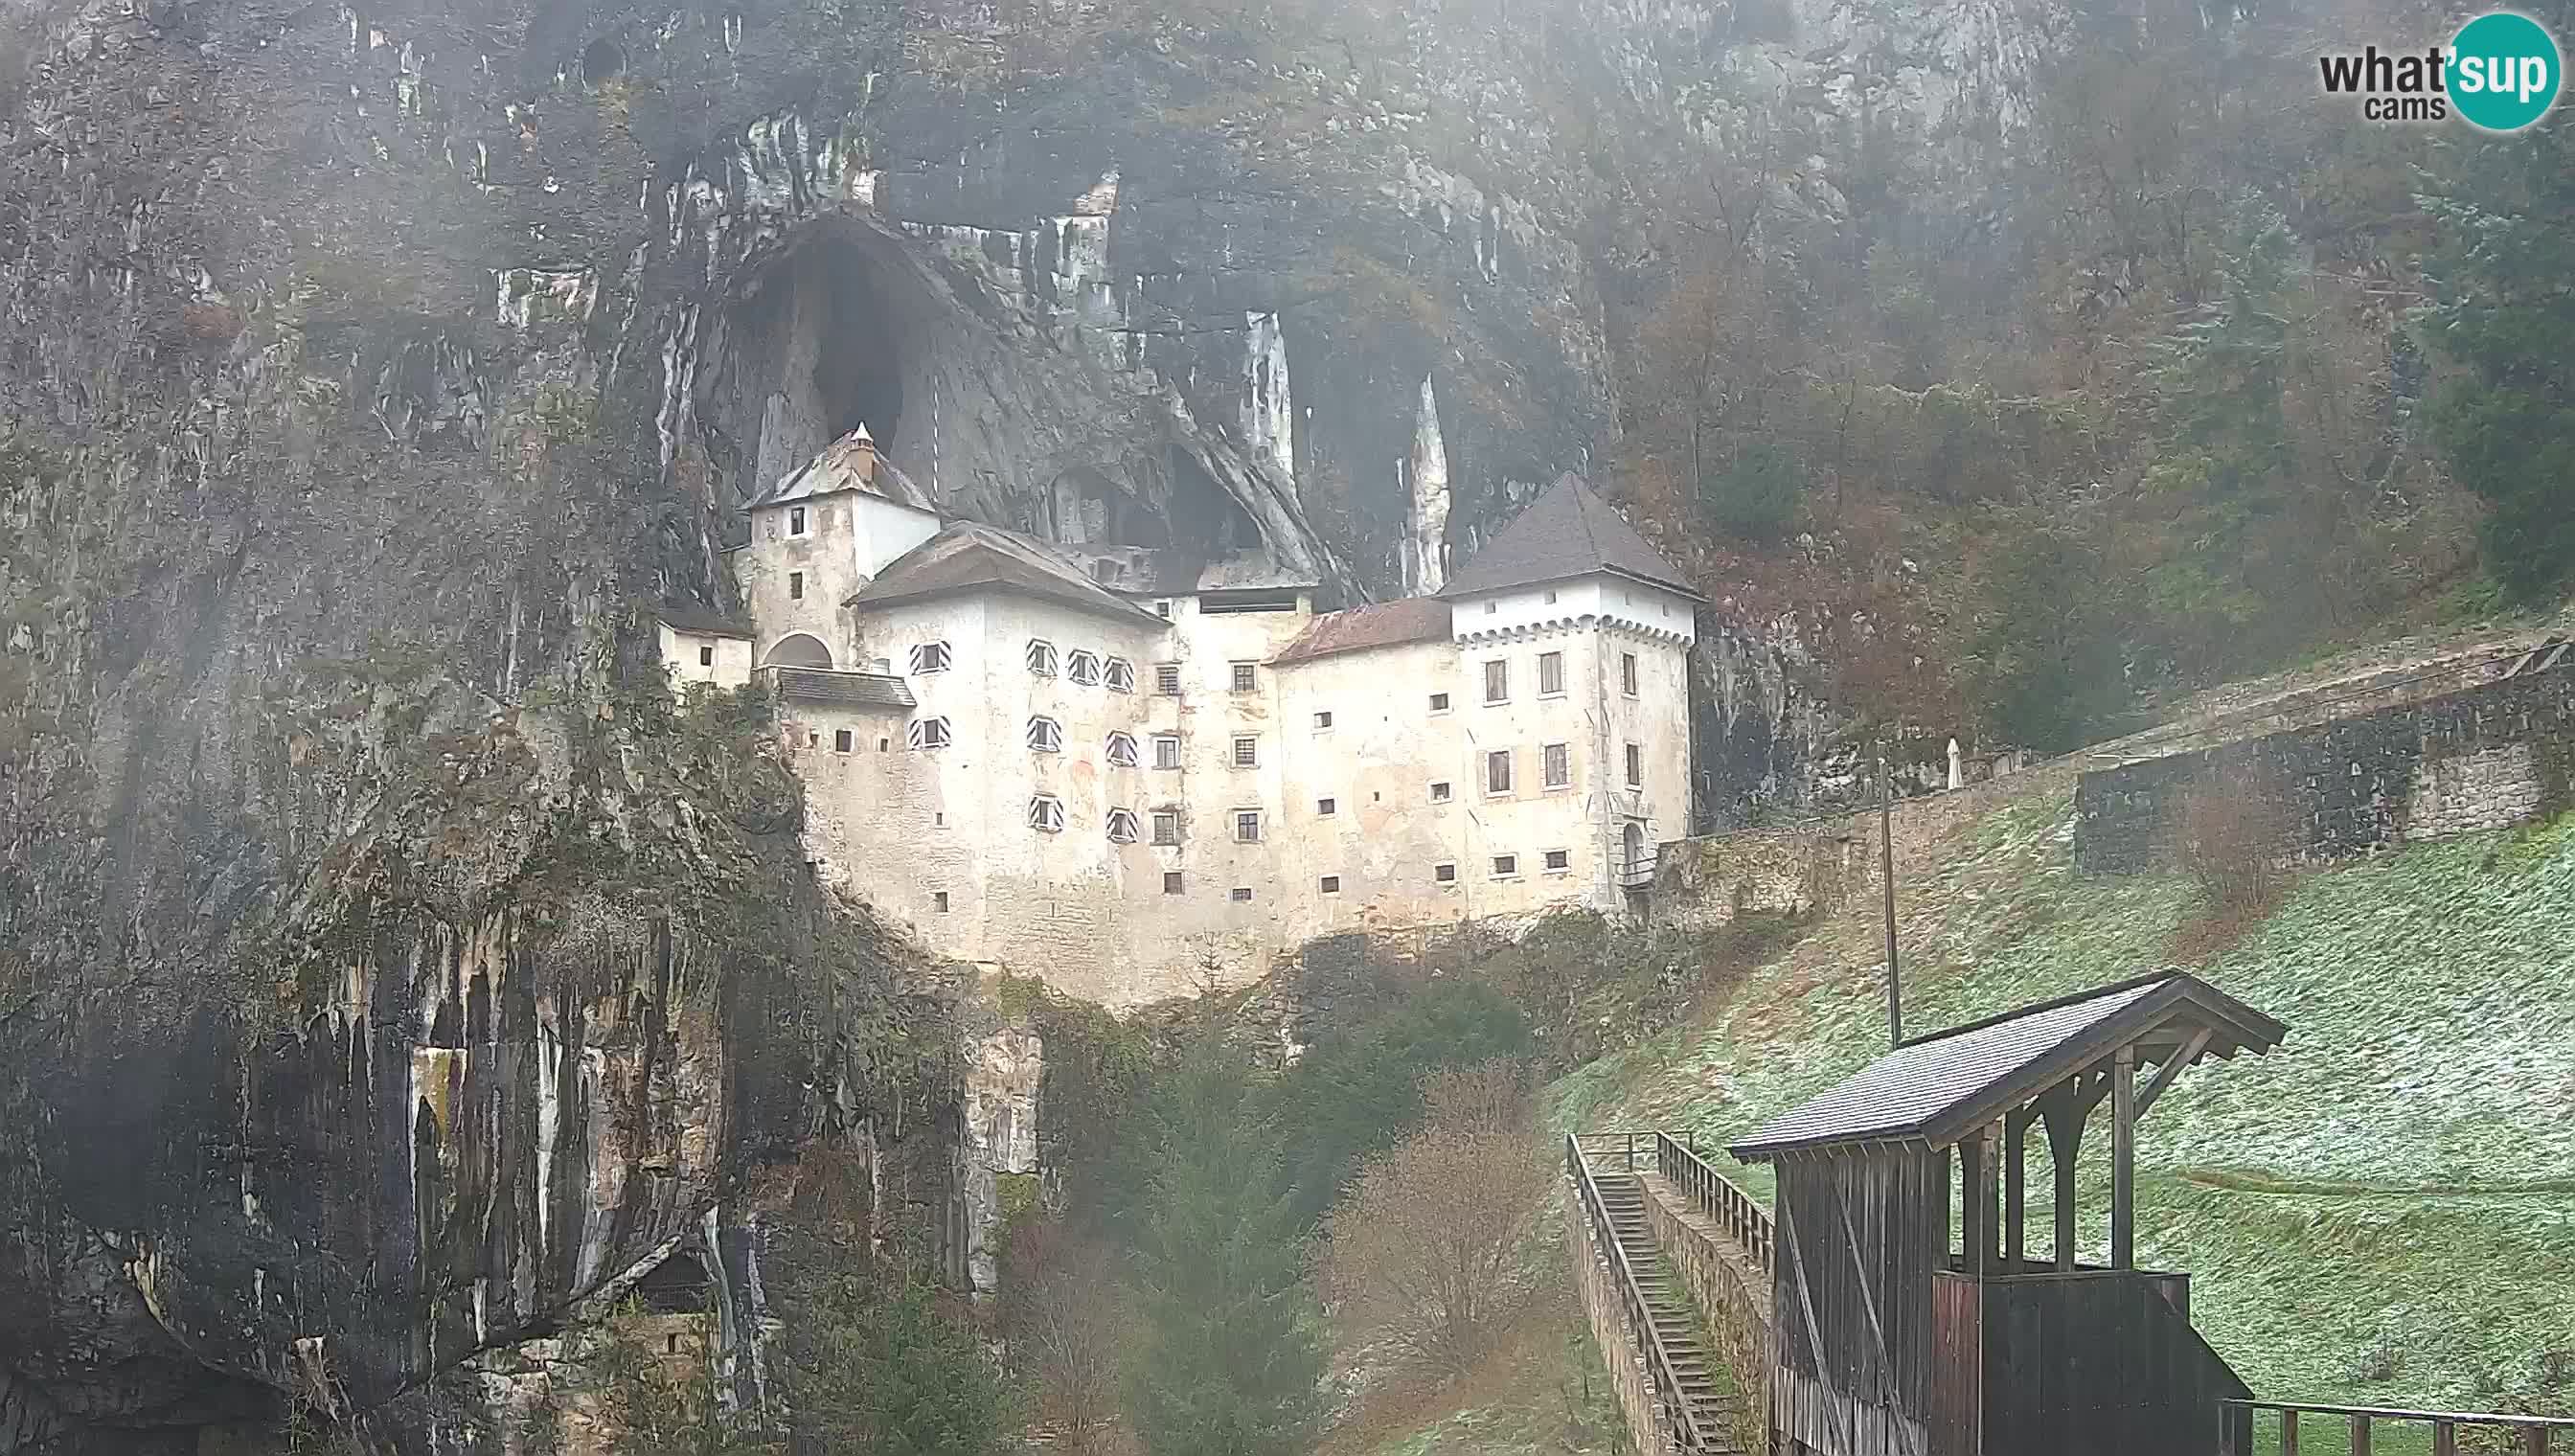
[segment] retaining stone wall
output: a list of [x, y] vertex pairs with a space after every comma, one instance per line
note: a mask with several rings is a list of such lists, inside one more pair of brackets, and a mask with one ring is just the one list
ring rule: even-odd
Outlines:
[[1562, 1214], [1566, 1250], [1589, 1327], [1610, 1379], [1636, 1456], [1679, 1456], [1680, 1449], [1669, 1416], [1654, 1393], [1639, 1338], [1630, 1325], [1614, 1285], [1615, 1276], [1602, 1249], [1596, 1246], [1576, 1188], [1569, 1176], [1562, 1180]]

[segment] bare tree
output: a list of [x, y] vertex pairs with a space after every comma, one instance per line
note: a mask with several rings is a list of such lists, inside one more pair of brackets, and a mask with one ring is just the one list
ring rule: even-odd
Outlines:
[[1012, 1347], [1013, 1363], [1036, 1381], [1036, 1418], [1055, 1432], [1057, 1448], [1074, 1453], [1104, 1453], [1119, 1449], [1119, 1386], [1127, 1318], [1114, 1262], [1106, 1247], [1077, 1235], [1059, 1222], [1047, 1221], [1015, 1232], [1005, 1289], [1004, 1332]]
[[1497, 1062], [1437, 1075], [1427, 1087], [1428, 1114], [1420, 1128], [1366, 1163], [1327, 1221], [1321, 1283], [1350, 1344], [1380, 1343], [1444, 1372], [1463, 1371], [1491, 1349], [1523, 1306], [1535, 1281], [1526, 1255], [1554, 1177], [1552, 1162], [1531, 1125], [1523, 1067]]
[[2237, 773], [2212, 773], [2190, 786], [2172, 813], [2172, 852], [2183, 869], [2197, 882], [2212, 907], [2223, 913], [2241, 913], [2269, 906], [2284, 885], [2284, 861], [2293, 849], [2288, 802], [2276, 774], [2250, 768]]

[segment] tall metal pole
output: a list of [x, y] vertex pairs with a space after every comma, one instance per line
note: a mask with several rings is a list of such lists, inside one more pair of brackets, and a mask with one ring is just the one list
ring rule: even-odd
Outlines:
[[1881, 863], [1886, 967], [1886, 985], [1890, 1046], [1900, 1045], [1903, 1040], [1899, 968], [1896, 937], [1895, 896], [1892, 872], [1891, 827], [1891, 776], [1882, 743], [1878, 755], [1880, 774]]

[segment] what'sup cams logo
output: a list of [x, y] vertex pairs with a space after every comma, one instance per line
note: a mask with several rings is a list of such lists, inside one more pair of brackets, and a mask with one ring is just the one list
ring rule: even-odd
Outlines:
[[2455, 115], [2481, 131], [2517, 133], [2546, 116], [2561, 89], [2562, 59], [2555, 39], [2538, 22], [2517, 13], [2498, 12], [2477, 17], [2459, 30], [2448, 46], [2388, 52], [2373, 44], [2356, 53], [2327, 54], [2318, 59], [2326, 94], [2360, 96], [2362, 119], [2373, 122], [2439, 122]]

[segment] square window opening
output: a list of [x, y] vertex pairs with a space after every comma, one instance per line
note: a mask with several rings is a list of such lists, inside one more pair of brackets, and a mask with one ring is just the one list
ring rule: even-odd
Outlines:
[[1236, 736], [1233, 745], [1233, 761], [1236, 767], [1251, 767], [1258, 766], [1258, 740], [1256, 736]]
[[1327, 729], [1332, 727], [1333, 719], [1332, 713], [1328, 711], [1318, 711], [1313, 716], [1313, 727], [1317, 729]]
[[1507, 877], [1517, 873], [1516, 855], [1508, 854], [1494, 856], [1492, 860], [1492, 871], [1495, 877]]
[[1181, 749], [1181, 739], [1176, 735], [1157, 735], [1154, 739], [1156, 769], [1175, 770], [1182, 766]]
[[1180, 696], [1182, 689], [1180, 665], [1172, 663], [1156, 664], [1155, 692], [1161, 696]]
[[1181, 841], [1181, 813], [1175, 809], [1158, 809], [1153, 812], [1153, 842], [1157, 845], [1169, 846], [1178, 845]]
[[1163, 888], [1165, 893], [1177, 895], [1184, 892], [1184, 877], [1182, 871], [1166, 871], [1163, 876]]
[[836, 752], [849, 753], [855, 749], [854, 730], [844, 728], [835, 730], [834, 748]]
[[1236, 840], [1240, 842], [1258, 842], [1261, 837], [1261, 816], [1258, 810], [1237, 810], [1235, 817]]
[[950, 912], [950, 895], [948, 891], [935, 891], [933, 896], [935, 912], [944, 914]]
[[1316, 813], [1320, 816], [1332, 816], [1336, 811], [1336, 800], [1330, 796], [1317, 799]]
[[1257, 687], [1257, 664], [1249, 662], [1231, 663], [1231, 691], [1238, 693], [1253, 693]]
[[1544, 850], [1543, 861], [1544, 868], [1550, 871], [1562, 871], [1569, 868], [1569, 851], [1562, 849]]
[[1432, 802], [1448, 802], [1452, 795], [1451, 784], [1447, 781], [1434, 781], [1429, 786], [1429, 797]]
[[1456, 865], [1452, 862], [1443, 862], [1434, 865], [1434, 881], [1441, 883], [1449, 883], [1454, 882], [1456, 875]]
[[1339, 877], [1332, 875], [1320, 876], [1318, 886], [1319, 892], [1325, 894], [1335, 894], [1339, 892], [1340, 884]]
[[1447, 712], [1449, 708], [1449, 695], [1445, 693], [1429, 694], [1429, 711], [1434, 714]]
[[701, 646], [698, 650], [698, 657], [699, 665], [703, 667], [712, 667], [714, 660], [714, 650], [712, 646]]
[[1250, 902], [1253, 898], [1253, 889], [1248, 886], [1236, 886], [1230, 892], [1230, 899], [1236, 902]]

